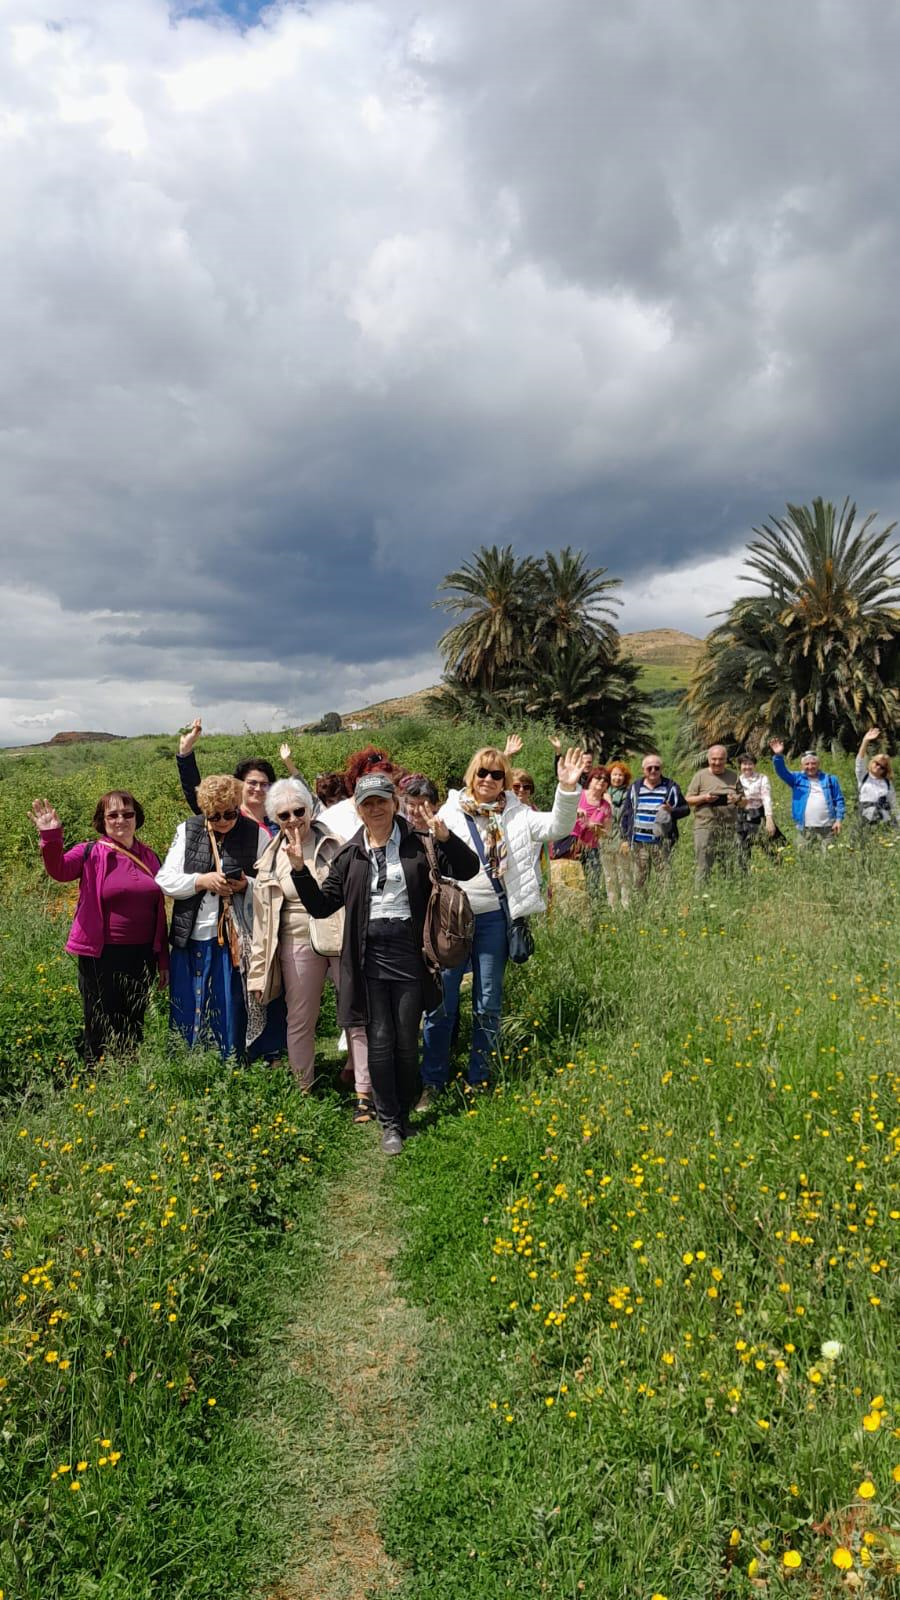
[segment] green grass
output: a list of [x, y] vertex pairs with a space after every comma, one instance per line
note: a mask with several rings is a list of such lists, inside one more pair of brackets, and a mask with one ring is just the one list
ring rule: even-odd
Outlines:
[[170, 1597], [242, 1596], [281, 1557], [287, 1536], [269, 1502], [276, 1443], [250, 1424], [259, 1366], [273, 1337], [272, 1305], [288, 1284], [295, 1295], [315, 1268], [314, 1236], [326, 1180], [342, 1162], [346, 1146], [345, 1119], [333, 1097], [318, 1101], [300, 1098], [281, 1073], [224, 1068], [216, 1056], [169, 1054], [164, 1013], [157, 1007], [137, 1063], [106, 1062], [93, 1076], [81, 1073], [75, 1052], [79, 1011], [72, 962], [60, 952], [65, 922], [44, 916], [43, 896], [25, 894], [22, 882], [4, 897], [0, 1043], [7, 1112], [0, 1123], [0, 1431], [0, 1589], [16, 1600]]
[[[703, 1597], [754, 1593], [754, 1560], [771, 1593], [845, 1594], [844, 1582], [830, 1555], [844, 1543], [870, 1595], [897, 1593], [898, 1412], [896, 1239], [900, 1011], [897, 996], [897, 855], [887, 850], [871, 865], [847, 851], [761, 871], [738, 889], [716, 884], [707, 900], [691, 900], [684, 859], [670, 899], [600, 925], [593, 933], [559, 920], [539, 941], [535, 962], [516, 976], [509, 1002], [519, 1042], [495, 1094], [467, 1114], [445, 1116], [396, 1171], [409, 1237], [403, 1268], [409, 1293], [445, 1324], [425, 1439], [386, 1518], [389, 1550], [410, 1568], [403, 1600], [494, 1600], [501, 1596]], [[799, 1578], [781, 1564], [789, 1551], [803, 1559]], [[842, 1345], [839, 1360], [823, 1359], [823, 1342]], [[867, 1478], [876, 1488], [869, 1502], [857, 1492]]]
[[648, 692], [659, 689], [666, 690], [684, 690], [688, 685], [691, 674], [691, 667], [687, 665], [669, 666], [652, 663], [641, 663], [640, 687]]

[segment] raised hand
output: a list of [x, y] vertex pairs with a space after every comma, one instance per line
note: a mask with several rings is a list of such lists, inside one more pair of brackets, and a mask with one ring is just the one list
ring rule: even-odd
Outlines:
[[557, 773], [560, 786], [565, 790], [572, 791], [577, 787], [577, 782], [583, 767], [583, 750], [579, 747], [570, 747], [566, 752], [565, 757], [561, 756], [557, 764]]
[[878, 740], [881, 736], [881, 730], [877, 727], [872, 727], [863, 735], [863, 744], [868, 744]]
[[286, 763], [290, 760], [292, 752], [291, 747], [287, 742], [282, 742], [279, 747], [279, 754], [282, 761]]
[[779, 755], [783, 755], [785, 747], [784, 741], [781, 739], [774, 739], [770, 741], [770, 748], [773, 754]]
[[523, 739], [517, 734], [510, 734], [507, 738], [504, 750], [504, 755], [508, 758], [518, 754], [521, 750], [523, 746]]
[[43, 798], [33, 800], [29, 815], [39, 831], [50, 831], [61, 828], [62, 825], [57, 813], [47, 800]]
[[182, 757], [190, 754], [202, 732], [202, 718], [196, 717], [186, 732], [181, 735], [179, 746], [179, 753]]
[[449, 830], [446, 823], [433, 809], [428, 800], [423, 800], [420, 809], [421, 815], [430, 833], [438, 840], [444, 842], [449, 836]]
[[549, 735], [548, 740], [558, 755], [560, 755], [562, 746], [560, 737], [556, 735]]
[[304, 866], [303, 843], [303, 832], [298, 822], [294, 821], [284, 826], [284, 845], [288, 860], [295, 870], [299, 870]]

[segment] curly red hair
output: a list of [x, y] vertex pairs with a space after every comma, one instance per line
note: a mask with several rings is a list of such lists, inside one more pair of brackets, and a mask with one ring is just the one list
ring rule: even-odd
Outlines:
[[618, 758], [614, 758], [608, 762], [607, 767], [608, 772], [611, 776], [612, 771], [617, 768], [622, 771], [625, 781], [625, 788], [633, 782], [633, 774], [626, 762]]
[[345, 767], [345, 777], [349, 794], [353, 794], [358, 779], [369, 772], [378, 771], [387, 771], [393, 778], [397, 770], [385, 751], [370, 745], [348, 755]]

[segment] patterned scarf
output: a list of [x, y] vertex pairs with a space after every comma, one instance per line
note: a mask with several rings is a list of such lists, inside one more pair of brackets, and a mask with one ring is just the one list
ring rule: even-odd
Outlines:
[[476, 800], [469, 789], [460, 791], [459, 804], [464, 814], [474, 820], [481, 833], [487, 857], [487, 870], [489, 875], [499, 879], [504, 876], [506, 869], [507, 846], [500, 819], [506, 804], [505, 792], [496, 802], [483, 803]]

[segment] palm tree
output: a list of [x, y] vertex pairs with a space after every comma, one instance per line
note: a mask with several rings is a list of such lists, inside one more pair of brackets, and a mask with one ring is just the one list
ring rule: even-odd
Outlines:
[[763, 580], [767, 592], [742, 597], [710, 635], [693, 677], [685, 705], [689, 724], [681, 743], [690, 743], [691, 729], [702, 744], [713, 738], [739, 742], [759, 740], [766, 730], [782, 735], [791, 747], [819, 740], [838, 748], [856, 748], [861, 726], [895, 724], [900, 706], [900, 687], [897, 680], [900, 584], [897, 547], [889, 542], [895, 524], [872, 534], [873, 513], [854, 531], [856, 508], [846, 501], [839, 515], [833, 505], [818, 498], [808, 507], [788, 506], [788, 517], [764, 524], [748, 547], [748, 581]]
[[611, 656], [601, 643], [585, 644], [576, 637], [557, 650], [542, 648], [531, 662], [518, 692], [524, 712], [577, 736], [586, 747], [599, 754], [639, 745], [652, 737], [647, 697], [637, 686], [641, 668], [628, 657]]
[[606, 577], [607, 568], [588, 569], [584, 552], [576, 552], [567, 546], [557, 554], [548, 550], [542, 564], [540, 613], [536, 620], [540, 638], [555, 649], [562, 649], [574, 638], [586, 643], [601, 641], [611, 654], [617, 649], [618, 637], [613, 621], [621, 601], [610, 597], [610, 591], [620, 586], [621, 579]]
[[484, 546], [458, 570], [445, 575], [438, 589], [452, 592], [447, 598], [436, 600], [435, 605], [463, 619], [446, 631], [437, 644], [444, 656], [446, 673], [458, 680], [490, 690], [523, 651], [530, 647], [533, 634], [534, 596], [540, 568], [531, 556], [519, 560], [510, 545], [501, 548]]

